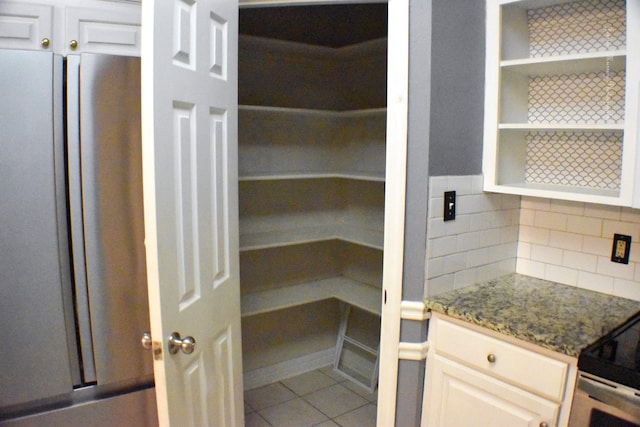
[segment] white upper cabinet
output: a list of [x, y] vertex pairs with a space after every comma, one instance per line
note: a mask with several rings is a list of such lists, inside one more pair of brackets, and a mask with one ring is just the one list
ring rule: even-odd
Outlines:
[[34, 50], [38, 49], [45, 50], [51, 50], [52, 46], [51, 42], [53, 26], [53, 5], [29, 4], [13, 2], [4, 2], [0, 4], [0, 47], [13, 49]]
[[27, 0], [16, 2], [0, 2], [0, 48], [51, 51], [64, 55], [72, 53], [99, 53], [132, 56], [140, 56], [140, 4], [135, 2], [124, 3], [120, 2], [77, 0], [39, 0], [38, 4]]
[[483, 167], [485, 191], [626, 206], [640, 206], [640, 192], [638, 151], [638, 99], [640, 95], [640, 3], [635, 1], [613, 0], [604, 2], [597, 0], [487, 0], [487, 19], [485, 121]]

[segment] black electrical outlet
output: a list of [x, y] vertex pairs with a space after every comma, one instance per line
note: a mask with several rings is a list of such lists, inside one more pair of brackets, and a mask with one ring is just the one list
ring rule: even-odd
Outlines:
[[456, 202], [456, 191], [448, 191], [444, 193], [444, 214], [443, 212], [444, 221], [454, 220], [456, 212], [455, 208]]
[[629, 264], [629, 260], [631, 241], [631, 236], [628, 235], [614, 234], [612, 249], [611, 260], [613, 262], [625, 264]]

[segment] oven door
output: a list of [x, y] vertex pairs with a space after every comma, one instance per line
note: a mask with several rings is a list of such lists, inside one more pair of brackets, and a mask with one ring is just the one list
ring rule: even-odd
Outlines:
[[599, 378], [580, 373], [578, 379], [576, 390], [574, 396], [569, 424], [570, 427], [640, 427], [640, 396], [637, 391], [621, 385], [615, 384]]

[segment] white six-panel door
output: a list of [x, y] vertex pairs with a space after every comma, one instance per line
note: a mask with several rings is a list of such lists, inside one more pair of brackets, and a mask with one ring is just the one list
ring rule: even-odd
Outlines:
[[[159, 419], [162, 426], [241, 426], [243, 422], [238, 245], [237, 148], [237, 62], [238, 0], [145, 0], [143, 4], [142, 81], [143, 167], [146, 240], [153, 358]], [[195, 350], [188, 355], [181, 347], [174, 355], [169, 352], [168, 336], [174, 332], [195, 338]]]

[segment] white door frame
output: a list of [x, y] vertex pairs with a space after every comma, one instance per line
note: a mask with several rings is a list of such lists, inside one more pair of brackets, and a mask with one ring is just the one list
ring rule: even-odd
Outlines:
[[[380, 366], [378, 398], [377, 426], [395, 426], [398, 364], [398, 351], [400, 335], [405, 223], [408, 115], [409, 19], [409, 0], [388, 0], [387, 104], [385, 202], [383, 273], [380, 356]], [[382, 1], [351, 0], [240, 0], [239, 4], [240, 8], [256, 6], [312, 5], [356, 3], [374, 3]]]

